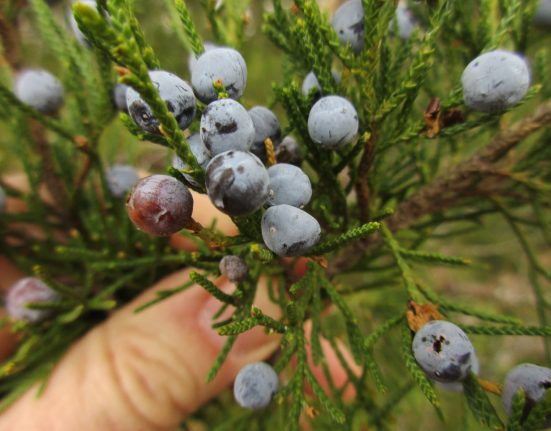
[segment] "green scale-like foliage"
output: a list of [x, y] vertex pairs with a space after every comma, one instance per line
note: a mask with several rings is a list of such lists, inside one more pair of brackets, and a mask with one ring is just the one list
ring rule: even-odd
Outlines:
[[[364, 48], [357, 54], [341, 43], [331, 24], [331, 15], [314, 0], [274, 1], [267, 11], [259, 1], [165, 0], [159, 3], [163, 20], [171, 24], [171, 41], [168, 56], [150, 35], [148, 17], [142, 17], [139, 0], [100, 0], [97, 10], [84, 3], [73, 4], [73, 14], [91, 46], [82, 48], [65, 29], [61, 11], [41, 0], [31, 0], [26, 15], [15, 1], [0, 2], [2, 31], [0, 71], [0, 160], [17, 160], [29, 183], [28, 192], [0, 180], [9, 196], [25, 201], [24, 212], [0, 215], [0, 251], [27, 273], [37, 275], [62, 296], [60, 301], [32, 306], [52, 311], [42, 324], [15, 323], [20, 339], [16, 352], [0, 368], [1, 408], [6, 408], [37, 381], [45, 384], [52, 367], [74, 341], [167, 274], [186, 266], [194, 271], [177, 289], [160, 291], [136, 313], [198, 285], [221, 303], [211, 326], [227, 339], [204, 380], [213, 381], [240, 335], [258, 326], [281, 341], [272, 361], [283, 382], [271, 408], [259, 414], [240, 410], [224, 396], [194, 414], [209, 430], [299, 429], [302, 421], [310, 420], [312, 429], [395, 429], [396, 421], [411, 400], [434, 407], [438, 429], [461, 429], [450, 425], [445, 397], [418, 365], [412, 351], [413, 328], [407, 304], [427, 305], [471, 334], [476, 348], [480, 337], [497, 344], [496, 336], [542, 337], [548, 362], [551, 358], [548, 290], [551, 273], [540, 250], [551, 245], [551, 145], [550, 33], [532, 25], [538, 1], [503, 0], [407, 2], [419, 25], [408, 40], [399, 39], [394, 18], [398, 1], [364, 0]], [[182, 131], [150, 80], [148, 70], [161, 69], [170, 56], [201, 55], [205, 41], [241, 49], [251, 65], [259, 55], [277, 56], [282, 79], [256, 75], [249, 67], [249, 79], [274, 93], [268, 101], [247, 90], [241, 102], [248, 108], [255, 104], [271, 106], [278, 114], [283, 130], [297, 139], [315, 194], [305, 209], [322, 224], [322, 240], [297, 263], [307, 266], [303, 275], [292, 274], [290, 262], [279, 258], [264, 246], [259, 225], [264, 209], [249, 216], [232, 218], [240, 233], [227, 238], [212, 225], [181, 233], [197, 245], [197, 252], [174, 251], [166, 238], [152, 238], [136, 230], [127, 217], [124, 202], [110, 194], [104, 170], [115, 158], [136, 159], [143, 140], [155, 144], [167, 160], [175, 152], [188, 166], [186, 172], [167, 167], [166, 172], [203, 194], [204, 175]], [[480, 53], [499, 48], [519, 51], [531, 60], [532, 87], [519, 105], [499, 115], [473, 112], [464, 107], [460, 79], [464, 66]], [[453, 270], [482, 279], [504, 268], [476, 252], [477, 244], [498, 243], [506, 234], [525, 259], [528, 290], [535, 300], [535, 313], [518, 313], [491, 301], [452, 292], [434, 274]], [[20, 55], [22, 19], [31, 20], [66, 91], [66, 106], [57, 117], [45, 116], [21, 103], [11, 90], [11, 80], [27, 59]], [[302, 95], [300, 82], [312, 70], [318, 78], [322, 94], [338, 94], [351, 100], [359, 114], [359, 138], [335, 152], [322, 149], [309, 138], [308, 115], [317, 94]], [[463, 384], [463, 399], [471, 414], [463, 424], [492, 429], [525, 430], [538, 428], [550, 414], [549, 394], [527, 414], [522, 390], [514, 397], [511, 418], [506, 418], [485, 383], [471, 374]], [[116, 114], [112, 101], [112, 86], [118, 82], [131, 86], [142, 96], [161, 125], [160, 136], [143, 132], [126, 113]], [[213, 280], [219, 275], [218, 262], [226, 254], [240, 255], [250, 270], [231, 295], [221, 290]], [[270, 279], [269, 297], [282, 311], [276, 319], [253, 305], [260, 277]], [[278, 50], [267, 54], [248, 48], [257, 26]], [[338, 387], [328, 367], [328, 345], [347, 378], [346, 386]], [[441, 119], [436, 130], [424, 114], [430, 102]], [[483, 376], [491, 357], [483, 348], [479, 355]], [[197, 117], [189, 129], [197, 132], [204, 105], [199, 103]], [[31, 226], [42, 233], [37, 238], [20, 226]], [[507, 258], [500, 245], [491, 256]], [[218, 83], [214, 87], [222, 98], [226, 89]], [[191, 185], [182, 174], [190, 174], [197, 184]], [[45, 187], [52, 200], [40, 197]]]

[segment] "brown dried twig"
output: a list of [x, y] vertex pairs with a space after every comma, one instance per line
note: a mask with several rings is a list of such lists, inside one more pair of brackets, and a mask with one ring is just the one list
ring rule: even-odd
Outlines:
[[[2, 60], [11, 66], [12, 69], [17, 70], [21, 67], [21, 56], [19, 40], [19, 35], [17, 31], [17, 11], [12, 20], [6, 15], [6, 10], [8, 6], [6, 0], [0, 0], [0, 38], [2, 50]], [[18, 9], [22, 7], [22, 2], [16, 2], [10, 7]]]
[[[496, 177], [495, 164], [522, 141], [534, 133], [551, 124], [551, 101], [547, 101], [539, 106], [533, 114], [516, 123], [510, 127], [497, 133], [489, 143], [471, 157], [423, 187], [410, 197], [398, 205], [393, 214], [386, 219], [386, 223], [391, 231], [396, 232], [410, 227], [423, 216], [440, 212], [455, 206], [464, 198], [478, 194], [487, 195], [490, 191], [486, 185], [479, 189], [482, 180], [489, 176], [493, 176], [495, 186], [491, 189], [498, 190], [502, 182], [510, 179], [506, 176]], [[343, 270], [352, 266], [368, 251], [380, 245], [381, 241], [380, 237], [374, 236], [367, 239], [360, 240], [345, 249], [333, 259], [328, 269], [329, 275], [335, 275]]]
[[370, 215], [369, 204], [370, 206], [371, 191], [369, 183], [369, 174], [375, 155], [376, 135], [373, 130], [365, 145], [364, 151], [358, 168], [358, 176], [355, 187], [360, 215], [360, 222], [365, 223], [369, 221]]
[[509, 128], [496, 134], [490, 143], [477, 152], [470, 158], [460, 163], [446, 175], [442, 175], [426, 186], [422, 188], [410, 198], [400, 204], [392, 216], [387, 220], [387, 224], [394, 232], [408, 227], [422, 216], [447, 209], [455, 204], [464, 194], [472, 192], [473, 182], [484, 176], [487, 170], [492, 176], [493, 165], [509, 152], [513, 148], [533, 133], [550, 124], [551, 124], [551, 100], [540, 106], [531, 116], [527, 117]]
[[47, 188], [56, 206], [61, 209], [66, 208], [68, 203], [68, 196], [67, 189], [62, 179], [57, 173], [53, 156], [50, 144], [46, 136], [44, 126], [33, 119], [29, 119], [29, 127], [36, 150], [42, 161], [42, 181]]

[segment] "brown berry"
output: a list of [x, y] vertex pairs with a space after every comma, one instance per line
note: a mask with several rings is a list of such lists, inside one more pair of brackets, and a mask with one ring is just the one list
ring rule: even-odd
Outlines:
[[168, 236], [179, 231], [190, 224], [193, 207], [193, 198], [186, 186], [176, 179], [167, 175], [154, 175], [141, 179], [135, 186], [127, 202], [127, 209], [129, 217], [137, 228], [151, 235], [158, 236]]

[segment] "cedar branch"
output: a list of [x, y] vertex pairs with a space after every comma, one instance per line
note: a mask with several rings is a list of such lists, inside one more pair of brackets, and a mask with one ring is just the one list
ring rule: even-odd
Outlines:
[[355, 186], [359, 210], [360, 212], [360, 223], [367, 223], [369, 220], [369, 216], [370, 212], [369, 209], [371, 193], [369, 182], [369, 173], [374, 159], [375, 151], [376, 135], [374, 130], [371, 134], [365, 145], [364, 151], [358, 168], [358, 178]]
[[[510, 127], [497, 133], [489, 143], [468, 159], [460, 163], [448, 173], [442, 175], [419, 190], [406, 200], [399, 204], [392, 215], [385, 220], [389, 229], [394, 232], [409, 228], [418, 220], [424, 216], [440, 212], [456, 205], [466, 197], [472, 196], [479, 181], [487, 176], [495, 176], [495, 170], [494, 165], [510, 151], [525, 139], [534, 133], [551, 124], [551, 100], [543, 103], [529, 116]], [[332, 261], [328, 271], [330, 275], [336, 275], [341, 271], [353, 265], [368, 251], [380, 245], [381, 241], [380, 236], [373, 236], [368, 239], [360, 240], [345, 249]], [[488, 190], [479, 190], [488, 195]]]

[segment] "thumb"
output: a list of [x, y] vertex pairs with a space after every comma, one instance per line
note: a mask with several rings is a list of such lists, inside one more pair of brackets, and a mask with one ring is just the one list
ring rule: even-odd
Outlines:
[[[265, 335], [259, 327], [240, 336], [214, 381], [206, 384], [206, 376], [225, 340], [210, 328], [212, 312], [219, 303], [199, 287], [192, 287], [136, 315], [132, 311], [155, 297], [155, 290], [176, 288], [188, 281], [190, 270], [167, 277], [156, 286], [116, 313], [105, 323], [91, 331], [71, 348], [54, 370], [45, 390], [39, 398], [35, 397], [35, 389], [28, 392], [3, 414], [0, 420], [0, 430], [39, 429], [47, 422], [51, 431], [78, 430], [148, 431], [175, 429], [181, 420], [230, 384], [241, 367], [250, 362], [262, 360], [273, 352], [278, 344], [278, 337]], [[274, 307], [260, 285], [255, 303], [267, 314], [273, 314]], [[229, 289], [228, 283], [219, 282], [220, 289]]]

